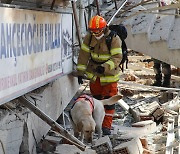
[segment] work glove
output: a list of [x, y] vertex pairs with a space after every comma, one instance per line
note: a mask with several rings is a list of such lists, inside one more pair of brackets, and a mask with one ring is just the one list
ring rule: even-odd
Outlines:
[[83, 79], [82, 81], [83, 77], [82, 76], [78, 76], [78, 82], [80, 84], [78, 85], [83, 84]]
[[96, 72], [100, 74], [103, 74], [105, 70], [106, 69], [102, 66], [97, 66], [96, 68]]

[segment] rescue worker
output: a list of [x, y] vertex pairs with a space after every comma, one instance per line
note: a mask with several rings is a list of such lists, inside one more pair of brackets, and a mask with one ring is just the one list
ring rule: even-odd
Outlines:
[[[168, 64], [159, 60], [152, 58], [154, 62], [154, 66], [153, 67], [155, 74], [155, 83], [154, 81], [153, 86], [159, 86], [166, 87], [170, 87], [171, 71], [171, 66]], [[164, 74], [163, 78], [163, 82], [162, 79], [162, 73]]]
[[[154, 81], [153, 86], [159, 86], [166, 87], [170, 87], [171, 71], [171, 66], [168, 64], [159, 60], [152, 58], [152, 59], [154, 63], [153, 70], [154, 68], [155, 76], [155, 83]], [[170, 0], [160, 0], [160, 6], [163, 6], [170, 5], [172, 1]], [[164, 74], [163, 79], [163, 83], [162, 80], [162, 73]]]
[[[83, 84], [82, 76], [85, 75], [90, 81], [90, 91], [93, 97], [100, 100], [109, 98], [117, 94], [118, 92], [117, 83], [119, 79], [120, 73], [119, 63], [121, 62], [122, 58], [121, 40], [118, 36], [114, 36], [113, 35], [110, 52], [106, 44], [106, 37], [109, 35], [110, 31], [107, 25], [107, 24], [106, 20], [102, 17], [97, 15], [90, 19], [88, 28], [89, 28], [90, 33], [88, 33], [85, 37], [81, 47], [78, 59], [77, 69], [78, 73], [78, 80], [79, 84]], [[111, 129], [113, 115], [115, 111], [115, 105], [110, 105], [112, 106], [105, 106], [105, 114], [106, 112], [102, 126], [103, 135], [110, 135], [111, 133], [110, 129]]]

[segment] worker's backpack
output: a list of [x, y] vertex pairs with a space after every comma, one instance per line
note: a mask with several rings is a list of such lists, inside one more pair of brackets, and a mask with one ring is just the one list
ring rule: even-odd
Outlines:
[[119, 66], [123, 72], [124, 70], [124, 64], [126, 61], [126, 68], [127, 70], [128, 59], [128, 55], [127, 46], [125, 40], [127, 37], [127, 30], [124, 25], [120, 24], [118, 25], [110, 25], [109, 28], [111, 30], [110, 34], [106, 37], [106, 43], [109, 50], [111, 49], [111, 45], [112, 39], [114, 35], [118, 35], [120, 38], [122, 42], [122, 47], [121, 45], [122, 51], [122, 56], [123, 56], [121, 61], [119, 65]]

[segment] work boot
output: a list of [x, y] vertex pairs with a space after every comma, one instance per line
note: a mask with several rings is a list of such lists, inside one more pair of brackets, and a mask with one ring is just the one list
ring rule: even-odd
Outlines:
[[104, 128], [106, 127], [102, 128], [102, 131], [104, 136], [107, 135], [111, 135], [111, 132], [109, 128]]
[[162, 86], [165, 87], [170, 87], [170, 76], [169, 75], [165, 75], [164, 78]]
[[151, 85], [154, 86], [159, 86], [159, 88], [162, 84], [162, 74], [156, 74], [155, 79], [157, 80]]
[[161, 81], [155, 81], [152, 85], [152, 86], [156, 86], [161, 87], [162, 83]]

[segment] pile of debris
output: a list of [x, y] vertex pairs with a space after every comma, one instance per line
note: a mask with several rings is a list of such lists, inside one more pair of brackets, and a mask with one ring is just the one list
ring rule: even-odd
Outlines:
[[[98, 154], [142, 154], [160, 153], [158, 154], [167, 153], [176, 153], [180, 152], [179, 147], [179, 141], [180, 115], [179, 109], [180, 105], [180, 99], [179, 78], [176, 76], [172, 76], [171, 88], [157, 87], [150, 86], [154, 77], [154, 73], [152, 69], [153, 63], [144, 61], [149, 57], [132, 52], [133, 56], [129, 56], [129, 69], [124, 71], [121, 77], [121, 81], [119, 83], [119, 92], [124, 96], [122, 100], [118, 101], [116, 105], [116, 112], [113, 118], [113, 128], [111, 131], [111, 135], [97, 139], [97, 134], [94, 135], [93, 145], [87, 145], [86, 151], [82, 151], [68, 141], [64, 139], [58, 134], [52, 130], [47, 135], [39, 144], [38, 149], [39, 153], [44, 153], [44, 152], [60, 154], [66, 154], [64, 153], [73, 154], [77, 153]], [[72, 100], [58, 120], [61, 125], [73, 135], [73, 131], [68, 116], [68, 112], [71, 108], [74, 98]], [[83, 85], [75, 96], [75, 98], [83, 92], [84, 93], [90, 94], [87, 80]]]

